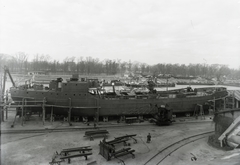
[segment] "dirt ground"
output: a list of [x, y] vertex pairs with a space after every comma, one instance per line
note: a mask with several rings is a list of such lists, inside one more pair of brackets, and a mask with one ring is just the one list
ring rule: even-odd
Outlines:
[[[231, 151], [225, 151], [218, 149], [212, 147], [208, 145], [207, 140], [208, 139], [203, 139], [198, 141], [197, 141], [183, 147], [172, 154], [163, 162], [163, 164], [168, 165], [193, 165], [191, 164], [198, 165], [239, 165], [240, 163], [240, 149], [235, 149]], [[196, 159], [193, 158], [195, 157]]]
[[[64, 132], [52, 132], [33, 134], [1, 134], [1, 165], [45, 165], [50, 163], [54, 152], [63, 150], [61, 149], [85, 146], [91, 146], [93, 154], [89, 156], [87, 161], [84, 157], [77, 158], [73, 158], [70, 163], [73, 165], [85, 165], [89, 164], [102, 165], [120, 165], [120, 160], [114, 159], [107, 161], [99, 154], [99, 142], [104, 138], [100, 137], [94, 138], [94, 141], [90, 141], [89, 138], [84, 137], [85, 130], [78, 130], [80, 131]], [[135, 150], [135, 156], [134, 160], [130, 154], [119, 158], [123, 160], [126, 165], [139, 165], [143, 164], [155, 154], [164, 147], [185, 137], [196, 134], [202, 131], [209, 130], [214, 130], [214, 125], [209, 117], [205, 120], [184, 118], [186, 119], [176, 119], [176, 122], [169, 126], [162, 126], [160, 127], [148, 122], [130, 124], [120, 123], [118, 125], [116, 121], [110, 121], [107, 123], [100, 122], [98, 128], [108, 129], [109, 133], [107, 140], [112, 140], [116, 137], [128, 134], [137, 134], [136, 138], [138, 142], [135, 145], [130, 139], [131, 148]], [[218, 164], [235, 165], [239, 164], [240, 160], [239, 150], [227, 151], [223, 151], [212, 147], [207, 144], [207, 138], [206, 138], [187, 145], [181, 148], [167, 158], [162, 164], [179, 164], [183, 165], [202, 164], [216, 165]], [[57, 121], [52, 124], [47, 120], [43, 127], [41, 120], [36, 117], [25, 123], [22, 127], [19, 117], [14, 128], [10, 128], [13, 120], [14, 112], [8, 114], [9, 115], [8, 120], [2, 123], [1, 128], [3, 130], [7, 130], [11, 129], [15, 130], [28, 129], [64, 128], [70, 127], [66, 122]], [[75, 123], [71, 127], [80, 128], [90, 128], [87, 130], [93, 130], [93, 125], [91, 122], [89, 126], [81, 122]], [[150, 133], [152, 137], [151, 143], [146, 143], [148, 133]], [[116, 149], [124, 148], [123, 144], [116, 145]], [[68, 164], [68, 162], [66, 161], [61, 163], [61, 165]], [[197, 159], [193, 161], [190, 159], [195, 156]]]

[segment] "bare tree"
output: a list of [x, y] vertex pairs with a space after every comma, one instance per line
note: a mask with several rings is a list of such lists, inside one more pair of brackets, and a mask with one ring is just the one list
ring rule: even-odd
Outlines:
[[19, 71], [22, 72], [23, 72], [24, 67], [25, 69], [24, 65], [28, 58], [28, 55], [23, 52], [18, 52], [15, 56], [15, 57]]

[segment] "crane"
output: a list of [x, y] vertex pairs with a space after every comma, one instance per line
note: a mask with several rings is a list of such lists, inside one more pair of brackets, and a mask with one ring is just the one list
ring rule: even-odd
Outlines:
[[15, 82], [14, 82], [9, 70], [7, 66], [4, 66], [4, 73], [3, 80], [2, 93], [2, 97], [0, 98], [1, 102], [0, 104], [2, 105], [0, 105], [2, 116], [1, 122], [2, 121], [4, 121], [4, 112], [2, 108], [3, 108], [3, 104], [2, 104], [4, 101], [5, 92], [6, 80], [7, 79], [6, 75], [8, 74], [9, 77], [11, 81], [13, 86], [16, 87]]

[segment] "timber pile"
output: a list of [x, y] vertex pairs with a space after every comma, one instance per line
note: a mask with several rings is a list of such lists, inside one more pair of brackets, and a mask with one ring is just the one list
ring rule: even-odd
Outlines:
[[134, 152], [136, 151], [132, 149], [130, 147], [126, 148], [121, 148], [123, 149], [116, 150], [115, 145], [120, 143], [124, 143], [124, 146], [131, 146], [129, 145], [131, 144], [126, 142], [132, 138], [132, 140], [133, 138], [135, 143], [138, 141], [132, 137], [137, 135], [135, 134], [133, 135], [127, 135], [119, 137], [117, 137], [113, 140], [110, 141], [106, 141], [104, 137], [103, 141], [100, 141], [100, 155], [101, 155], [108, 161], [112, 159], [112, 158], [116, 158], [127, 155], [132, 155], [132, 158], [135, 158]]
[[106, 138], [107, 134], [108, 134], [110, 133], [106, 130], [96, 130], [94, 131], [86, 131], [84, 137], [90, 137], [91, 142], [93, 139], [94, 141], [93, 137], [96, 136], [102, 136]]
[[[71, 163], [71, 159], [73, 158], [80, 157], [85, 157], [85, 160], [87, 160], [89, 155], [92, 155], [92, 148], [89, 147], [91, 146], [86, 146], [82, 147], [73, 148], [63, 149], [59, 154], [56, 150], [56, 154], [55, 152], [52, 158], [52, 161], [48, 163], [51, 165], [52, 165], [56, 164], [61, 165], [59, 164], [67, 159], [69, 164]], [[74, 153], [72, 154], [69, 153]]]

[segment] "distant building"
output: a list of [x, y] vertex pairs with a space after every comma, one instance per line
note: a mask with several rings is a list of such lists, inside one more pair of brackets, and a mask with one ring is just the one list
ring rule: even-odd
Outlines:
[[27, 73], [29, 74], [27, 75], [44, 75], [48, 74], [44, 71], [32, 71]]

